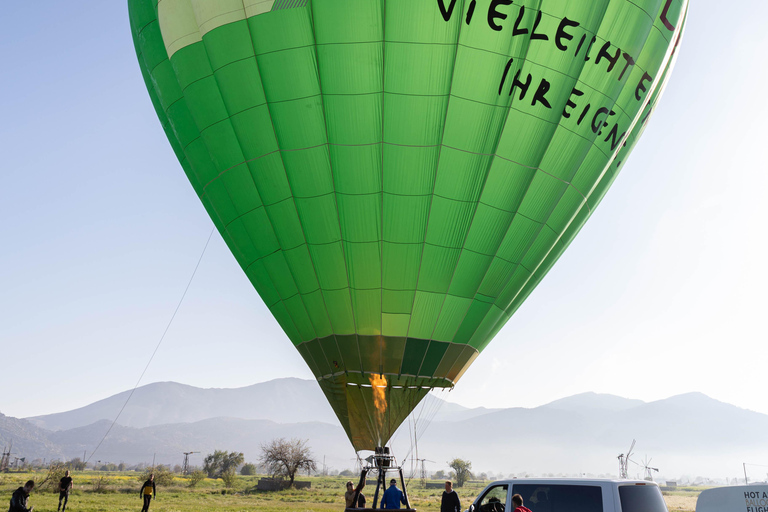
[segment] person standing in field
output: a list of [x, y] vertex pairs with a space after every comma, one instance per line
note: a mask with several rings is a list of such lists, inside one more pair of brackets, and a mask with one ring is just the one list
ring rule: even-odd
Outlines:
[[156, 496], [156, 486], [154, 480], [154, 474], [150, 474], [148, 480], [144, 482], [141, 488], [139, 495], [143, 497], [143, 507], [141, 512], [148, 512], [150, 505], [151, 500]]
[[[70, 475], [70, 471], [66, 469], [65, 476], [60, 479], [59, 488], [59, 497], [58, 510], [64, 512], [66, 508], [68, 500], [68, 496], [73, 486], [73, 480]], [[62, 500], [63, 502], [63, 508], [62, 505]]]
[[445, 490], [442, 495], [440, 512], [461, 512], [461, 506], [460, 501], [458, 495], [455, 490], [452, 489], [452, 481], [445, 481]]
[[404, 494], [396, 485], [396, 479], [390, 479], [390, 486], [383, 494], [381, 506], [382, 509], [401, 509], [400, 505], [406, 503]]
[[[345, 500], [346, 504], [346, 508], [361, 508], [360, 501], [360, 497], [362, 496], [361, 491], [365, 484], [364, 480], [355, 488], [352, 481], [348, 481], [346, 485]], [[365, 502], [364, 496], [362, 499], [363, 503]]]
[[35, 485], [33, 480], [29, 480], [23, 487], [19, 487], [16, 491], [13, 492], [10, 502], [9, 512], [32, 512], [34, 507], [27, 508], [28, 497]]

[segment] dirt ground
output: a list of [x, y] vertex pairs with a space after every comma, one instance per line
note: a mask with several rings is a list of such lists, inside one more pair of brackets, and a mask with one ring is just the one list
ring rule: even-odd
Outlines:
[[684, 496], [666, 495], [664, 498], [670, 512], [694, 512], [695, 510], [697, 498], [696, 496]]

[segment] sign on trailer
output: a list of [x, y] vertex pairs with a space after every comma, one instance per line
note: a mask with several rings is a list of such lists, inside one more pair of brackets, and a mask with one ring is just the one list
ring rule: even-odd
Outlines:
[[768, 512], [768, 485], [747, 485], [741, 486], [720, 487], [709, 489], [702, 491], [698, 498], [695, 512]]

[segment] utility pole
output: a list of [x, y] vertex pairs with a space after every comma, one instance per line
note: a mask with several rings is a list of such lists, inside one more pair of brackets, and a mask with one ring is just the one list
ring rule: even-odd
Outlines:
[[418, 469], [418, 464], [421, 463], [420, 474], [420, 479], [422, 488], [426, 488], [427, 473], [426, 470], [425, 466], [425, 462], [435, 462], [427, 459], [415, 459], [417, 463], [417, 467]]
[[196, 451], [191, 451], [189, 452], [183, 452], [184, 454], [184, 458], [182, 468], [182, 474], [184, 475], [188, 475], [190, 471], [189, 460], [189, 455], [196, 453], [201, 453]]

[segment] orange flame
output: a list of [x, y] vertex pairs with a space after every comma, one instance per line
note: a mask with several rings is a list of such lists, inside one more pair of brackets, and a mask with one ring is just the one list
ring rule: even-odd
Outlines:
[[369, 378], [372, 388], [374, 404], [379, 415], [383, 415], [387, 407], [385, 393], [387, 385], [387, 380], [383, 375], [371, 374]]

